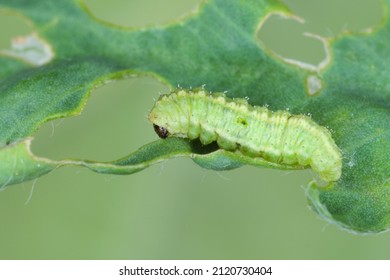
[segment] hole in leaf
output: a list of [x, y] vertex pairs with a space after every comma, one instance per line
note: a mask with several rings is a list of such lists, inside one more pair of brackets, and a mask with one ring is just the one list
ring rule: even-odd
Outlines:
[[83, 111], [79, 116], [55, 120], [45, 124], [38, 131], [32, 144], [32, 149], [35, 154], [57, 160], [61, 159], [74, 158], [108, 161], [117, 159], [133, 152], [144, 144], [159, 139], [154, 132], [152, 124], [147, 119], [148, 114], [160, 92], [165, 93], [170, 92], [166, 87], [154, 79], [145, 77], [113, 82], [94, 90]]
[[32, 33], [32, 29], [30, 25], [23, 18], [19, 16], [0, 13], [0, 49], [9, 49], [11, 44], [12, 39], [16, 37], [25, 36]]
[[142, 26], [154, 24], [160, 24], [172, 21], [184, 15], [195, 11], [199, 4], [204, 1], [200, 0], [188, 0], [184, 1], [170, 0], [159, 1], [153, 0], [134, 0], [130, 1], [126, 0], [98, 1], [86, 0], [86, 4], [92, 14], [98, 18], [111, 23], [122, 26]]
[[285, 58], [297, 60], [308, 64], [317, 65], [326, 58], [326, 55], [323, 44], [320, 40], [310, 37], [304, 35], [305, 30], [303, 24], [296, 21], [296, 20], [284, 18], [279, 15], [272, 15], [263, 25], [258, 34], [258, 36], [263, 43], [275, 53]]
[[296, 60], [300, 62], [317, 65], [326, 59], [326, 52], [323, 44], [319, 39], [304, 35], [308, 33], [313, 34], [317, 34], [323, 37], [333, 37], [338, 35], [342, 32], [350, 31], [354, 32], [363, 31], [378, 25], [383, 17], [383, 9], [380, 1], [364, 0], [328, 1], [316, 0], [310, 1], [284, 0], [285, 4], [291, 9], [293, 13], [304, 19], [305, 23], [301, 23], [294, 19], [281, 17], [280, 15], [272, 15], [266, 20], [257, 35], [264, 45], [283, 58]]
[[318, 34], [322, 36], [331, 37], [337, 35], [341, 32], [346, 31], [358, 32], [370, 28], [377, 26], [383, 18], [383, 9], [381, 1], [377, 0], [346, 0], [342, 1], [336, 0], [330, 0], [326, 1], [320, 0], [303, 1], [295, 0], [284, 0], [283, 2], [296, 14], [305, 19], [306, 31]]

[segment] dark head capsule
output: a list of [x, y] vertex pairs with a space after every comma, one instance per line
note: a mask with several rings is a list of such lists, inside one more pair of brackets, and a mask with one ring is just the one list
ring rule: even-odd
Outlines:
[[163, 127], [161, 127], [155, 124], [153, 124], [154, 129], [158, 136], [163, 139], [167, 138], [169, 134], [167, 130]]

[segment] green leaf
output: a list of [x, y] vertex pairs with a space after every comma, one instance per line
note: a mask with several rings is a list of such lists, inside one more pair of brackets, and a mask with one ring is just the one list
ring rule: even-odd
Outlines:
[[[324, 188], [312, 182], [307, 191], [310, 204], [322, 217], [345, 228], [359, 232], [378, 232], [390, 228], [390, 182], [389, 178], [390, 122], [390, 88], [387, 81], [390, 25], [387, 16], [379, 30], [363, 34], [346, 34], [340, 38], [325, 41], [330, 45], [330, 60], [326, 66], [316, 69], [286, 62], [266, 49], [257, 37], [258, 30], [264, 20], [274, 11], [289, 16], [289, 12], [276, 1], [266, 0], [229, 1], [223, 0], [206, 1], [196, 13], [173, 25], [143, 29], [126, 29], [99, 22], [90, 15], [80, 2], [68, 0], [12, 1], [0, 0], [0, 9], [18, 12], [32, 22], [38, 37], [25, 41], [33, 44], [33, 52], [22, 51], [4, 54], [0, 59], [0, 186], [17, 183], [35, 178], [63, 165], [80, 165], [101, 173], [128, 174], [136, 172], [159, 161], [178, 156], [190, 157], [203, 167], [218, 170], [226, 170], [246, 164], [261, 166], [279, 167], [261, 159], [221, 150], [214, 146], [201, 147], [199, 143], [173, 138], [150, 143], [122, 159], [106, 163], [78, 160], [53, 161], [36, 157], [29, 150], [29, 139], [40, 126], [49, 120], [80, 114], [92, 89], [108, 81], [138, 75], [153, 75], [173, 88], [180, 84], [183, 88], [199, 87], [206, 83], [208, 90], [215, 92], [227, 91], [228, 97], [248, 97], [252, 105], [269, 105], [271, 110], [289, 110], [295, 114], [310, 114], [317, 123], [331, 129], [333, 138], [343, 153], [343, 172], [340, 180]], [[388, 9], [390, 0], [386, 0], [384, 7]]]
[[53, 170], [57, 165], [45, 159], [41, 159], [35, 156], [30, 152], [29, 147], [31, 139], [28, 139], [6, 147], [1, 150], [0, 157], [0, 189], [11, 183], [18, 183], [36, 178]]

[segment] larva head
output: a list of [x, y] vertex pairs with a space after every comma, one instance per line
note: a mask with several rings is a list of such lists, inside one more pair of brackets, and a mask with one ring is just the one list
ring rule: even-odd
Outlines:
[[155, 124], [153, 124], [154, 129], [158, 136], [163, 139], [167, 138], [169, 136], [169, 132], [163, 127], [161, 127]]
[[163, 139], [167, 138], [169, 135], [168, 129], [166, 128], [167, 124], [168, 123], [164, 123], [164, 119], [166, 118], [161, 111], [161, 109], [159, 105], [160, 99], [155, 105], [150, 113], [148, 118], [153, 124], [153, 126], [154, 130], [159, 137]]
[[175, 93], [168, 95], [162, 95], [156, 103], [152, 109], [148, 117], [151, 123], [153, 123], [154, 129], [158, 136], [163, 139], [168, 137], [169, 135], [182, 136], [181, 133], [182, 128], [181, 124], [182, 114], [182, 107], [178, 106], [178, 95]]

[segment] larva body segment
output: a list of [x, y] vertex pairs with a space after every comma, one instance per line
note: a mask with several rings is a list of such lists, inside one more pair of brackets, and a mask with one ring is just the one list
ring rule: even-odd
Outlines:
[[245, 99], [232, 100], [221, 94], [209, 95], [202, 90], [191, 92], [181, 90], [177, 92], [162, 96], [156, 103], [149, 115], [149, 120], [156, 126], [171, 135], [191, 139], [199, 138], [204, 145], [216, 141], [221, 149], [232, 150], [239, 149], [242, 153], [256, 157], [261, 157], [271, 162], [289, 165], [310, 166], [325, 181], [336, 181], [341, 177], [342, 159], [341, 153], [327, 129], [317, 124], [309, 117], [302, 115], [293, 115], [286, 111], [279, 111], [273, 112], [264, 107], [254, 107], [248, 104]]

